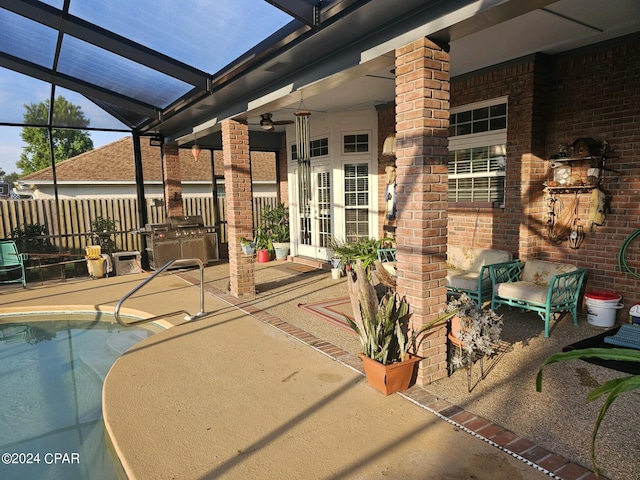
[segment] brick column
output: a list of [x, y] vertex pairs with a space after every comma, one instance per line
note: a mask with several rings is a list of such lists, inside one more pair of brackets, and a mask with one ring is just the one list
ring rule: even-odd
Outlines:
[[164, 187], [165, 212], [167, 217], [172, 216], [182, 216], [184, 213], [182, 198], [181, 171], [179, 154], [179, 150], [177, 144], [167, 144], [162, 146], [162, 160]]
[[251, 179], [248, 126], [232, 120], [226, 120], [221, 123], [227, 214], [230, 279], [230, 292], [232, 296], [250, 298], [255, 295], [254, 259], [252, 255], [244, 255], [241, 250], [239, 237], [253, 238], [253, 205]]
[[[411, 321], [415, 329], [434, 320], [446, 301], [446, 265], [448, 178], [447, 172], [449, 112], [449, 54], [430, 40], [424, 38], [396, 50], [396, 112], [397, 146], [396, 158], [397, 170], [396, 192], [397, 196], [397, 248], [398, 294], [406, 296], [410, 305]], [[447, 376], [447, 328], [441, 327], [424, 336], [417, 353], [426, 359], [420, 363], [417, 384], [424, 385]]]

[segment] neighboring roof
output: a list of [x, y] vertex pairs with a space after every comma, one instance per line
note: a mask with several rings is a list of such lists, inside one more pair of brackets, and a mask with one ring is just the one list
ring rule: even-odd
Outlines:
[[[135, 175], [132, 137], [129, 136], [56, 164], [56, 178], [58, 183], [67, 182], [90, 181], [110, 182], [135, 181]], [[195, 161], [189, 149], [179, 149], [182, 182], [199, 181], [211, 181], [212, 177], [209, 150], [202, 150], [199, 160]], [[143, 138], [141, 148], [144, 180], [162, 182], [162, 167], [160, 147], [152, 147]], [[271, 152], [251, 152], [253, 181], [276, 181], [275, 154]], [[53, 180], [52, 168], [48, 167], [20, 178], [20, 182], [43, 181], [49, 182]], [[222, 151], [214, 151], [215, 174], [219, 176], [224, 175]]]

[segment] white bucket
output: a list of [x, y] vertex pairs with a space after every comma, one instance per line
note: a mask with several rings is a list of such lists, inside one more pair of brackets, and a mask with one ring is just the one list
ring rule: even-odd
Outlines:
[[332, 268], [331, 271], [332, 279], [337, 280], [339, 280], [341, 276], [341, 269], [336, 268]]
[[609, 328], [615, 325], [617, 311], [625, 306], [620, 301], [622, 296], [614, 293], [602, 291], [585, 293], [585, 301], [588, 314], [587, 319], [588, 323], [594, 326]]

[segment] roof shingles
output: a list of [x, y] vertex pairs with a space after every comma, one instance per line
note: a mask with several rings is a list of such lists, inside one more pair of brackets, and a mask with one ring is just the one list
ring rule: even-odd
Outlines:
[[[56, 164], [56, 177], [58, 182], [73, 181], [97, 181], [106, 182], [135, 181], [135, 174], [132, 137], [124, 138]], [[194, 160], [190, 150], [180, 149], [182, 181], [212, 181], [211, 168], [209, 157], [209, 150], [203, 150], [198, 161]], [[152, 147], [146, 142], [141, 142], [144, 181], [162, 181], [162, 165], [160, 147]], [[276, 181], [275, 154], [271, 152], [251, 152], [253, 181]], [[20, 178], [23, 181], [51, 181], [53, 177], [52, 168], [48, 167]], [[215, 167], [216, 175], [224, 175], [222, 151], [214, 151]]]

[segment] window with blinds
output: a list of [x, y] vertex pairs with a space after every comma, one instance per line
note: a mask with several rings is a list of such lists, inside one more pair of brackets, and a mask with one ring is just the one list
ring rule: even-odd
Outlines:
[[358, 240], [358, 238], [369, 238], [369, 166], [365, 163], [358, 164], [344, 164], [344, 173], [345, 232], [346, 242], [352, 242]]
[[504, 207], [505, 176], [506, 168], [507, 103], [505, 98], [490, 102], [452, 109], [451, 114], [448, 169], [449, 183], [449, 202], [457, 203], [483, 203], [498, 207]]

